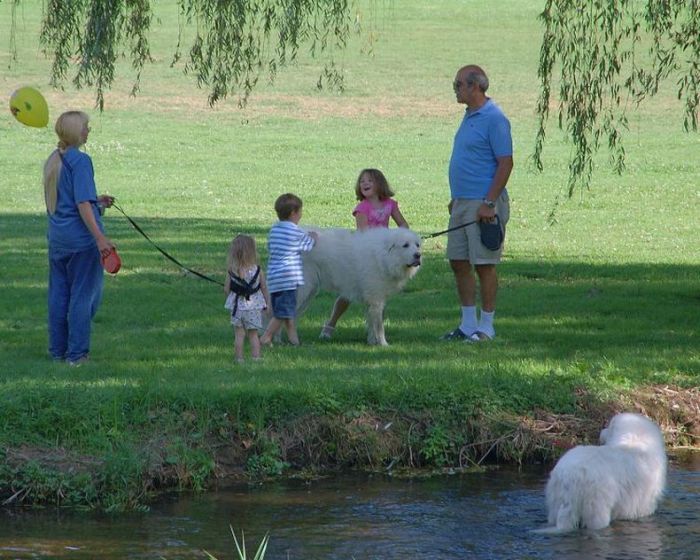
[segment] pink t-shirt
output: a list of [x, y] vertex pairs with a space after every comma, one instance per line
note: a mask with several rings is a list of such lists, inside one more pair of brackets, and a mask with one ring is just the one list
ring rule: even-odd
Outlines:
[[395, 209], [398, 209], [398, 203], [391, 198], [380, 201], [381, 205], [378, 209], [374, 207], [369, 200], [364, 200], [357, 205], [353, 211], [352, 215], [362, 214], [367, 216], [368, 223], [368, 227], [373, 228], [383, 227], [388, 228], [390, 218]]

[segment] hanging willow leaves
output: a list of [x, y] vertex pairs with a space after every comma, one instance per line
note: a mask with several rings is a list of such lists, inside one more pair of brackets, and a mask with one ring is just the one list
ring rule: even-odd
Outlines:
[[[328, 54], [317, 83], [318, 87], [330, 86], [343, 89], [342, 72], [333, 59], [333, 52], [344, 48], [351, 32], [360, 28], [353, 24], [351, 7], [348, 0], [177, 0], [180, 24], [173, 64], [182, 57], [183, 29], [194, 26], [194, 38], [188, 49], [185, 72], [194, 76], [199, 86], [209, 91], [208, 102], [212, 105], [234, 93], [239, 95], [239, 103], [244, 104], [263, 73], [273, 80], [279, 68], [295, 60], [300, 48], [307, 47], [312, 55]], [[45, 53], [52, 58], [51, 83], [58, 88], [72, 75], [72, 80], [77, 88], [89, 87], [95, 89], [97, 106], [103, 111], [106, 93], [114, 82], [116, 62], [123, 56], [128, 57], [137, 74], [132, 93], [138, 92], [141, 72], [151, 58], [148, 35], [153, 19], [152, 0], [46, 0], [39, 41]], [[13, 33], [15, 28], [14, 9], [20, 0], [13, 0]]]
[[[195, 75], [199, 85], [210, 87], [209, 101], [211, 105], [235, 91], [239, 92], [243, 101], [247, 99], [264, 70], [273, 80], [278, 69], [296, 58], [300, 45], [307, 44], [312, 55], [316, 56], [332, 47], [344, 48], [350, 31], [350, 10], [347, 0], [274, 0], [262, 1], [180, 0], [180, 8], [187, 21], [197, 23], [197, 33], [190, 50], [186, 71]], [[321, 74], [334, 76], [337, 71], [332, 59]]]
[[622, 132], [627, 128], [627, 109], [658, 93], [660, 84], [668, 78], [676, 79], [678, 99], [684, 103], [684, 129], [697, 131], [700, 76], [700, 0], [546, 0], [544, 9], [540, 16], [544, 29], [539, 62], [540, 95], [537, 106], [539, 124], [533, 157], [536, 168], [542, 170], [542, 155], [550, 109], [555, 71], [558, 67], [558, 127], [566, 132], [573, 145], [573, 153], [570, 163], [568, 189], [570, 197], [578, 186], [588, 187], [592, 176], [593, 159], [602, 142], [606, 141], [613, 167], [619, 174], [624, 169], [625, 157]]

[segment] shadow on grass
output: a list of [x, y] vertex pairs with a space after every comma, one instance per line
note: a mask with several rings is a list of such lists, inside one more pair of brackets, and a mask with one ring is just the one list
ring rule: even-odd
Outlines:
[[[457, 325], [459, 313], [452, 276], [444, 256], [426, 246], [424, 267], [403, 293], [391, 299], [387, 307], [386, 324], [390, 348], [366, 347], [362, 306], [352, 306], [339, 325], [335, 339], [327, 344], [316, 339], [334, 298], [322, 294], [298, 322], [304, 346], [294, 349], [282, 346], [271, 349], [258, 369], [242, 369], [241, 378], [276, 384], [282, 374], [295, 384], [318, 378], [329, 384], [355, 379], [371, 383], [394, 371], [434, 372], [449, 379], [486, 370], [526, 375], [561, 370], [635, 380], [689, 383], [699, 372], [698, 332], [700, 311], [700, 266], [659, 264], [597, 264], [512, 258], [500, 266], [500, 289], [497, 322], [498, 336], [493, 343], [477, 345], [439, 342], [439, 336]], [[199, 379], [217, 380], [231, 373], [232, 340], [220, 287], [185, 275], [156, 251], [117, 213], [106, 219], [108, 233], [117, 243], [124, 263], [119, 275], [106, 278], [103, 304], [95, 322], [93, 356], [102, 361], [118, 347], [121, 363], [105, 363], [100, 372], [130, 379], [134, 373], [165, 375], [186, 382], [196, 368]], [[37, 216], [2, 215], [0, 243], [3, 259], [0, 331], [6, 363], [13, 363], [6, 375], [41, 375], [49, 366], [45, 360], [45, 317], [46, 277], [45, 218]], [[264, 261], [267, 228], [217, 219], [156, 219], [133, 216], [154, 240], [187, 266], [223, 281], [227, 246], [233, 235], [243, 231], [256, 237]]]

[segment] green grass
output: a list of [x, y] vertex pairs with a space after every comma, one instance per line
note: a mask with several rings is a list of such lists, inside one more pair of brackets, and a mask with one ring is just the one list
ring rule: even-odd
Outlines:
[[[161, 2], [152, 39], [156, 63], [145, 70], [140, 96], [130, 99], [131, 75], [126, 63], [101, 115], [94, 111], [88, 151], [94, 161], [99, 191], [111, 193], [154, 240], [188, 266], [223, 280], [227, 245], [237, 232], [253, 234], [265, 258], [265, 236], [274, 219], [273, 202], [281, 192], [295, 192], [305, 200], [303, 223], [352, 228], [353, 184], [361, 167], [377, 166], [387, 174], [409, 224], [421, 234], [446, 228], [447, 168], [452, 138], [462, 114], [450, 88], [455, 71], [466, 62], [482, 63], [491, 77], [491, 94], [512, 119], [516, 156], [510, 184], [512, 215], [500, 277], [496, 342], [477, 346], [439, 343], [438, 337], [458, 323], [459, 310], [442, 238], [425, 241], [425, 265], [403, 294], [390, 300], [387, 311], [388, 348], [366, 347], [362, 310], [356, 305], [344, 316], [332, 344], [316, 338], [334, 298], [321, 295], [299, 322], [302, 348], [274, 347], [260, 364], [235, 365], [228, 319], [220, 287], [183, 275], [140, 237], [120, 214], [112, 210], [104, 222], [122, 257], [124, 266], [117, 276], [106, 278], [104, 300], [93, 329], [92, 363], [76, 370], [48, 361], [46, 349], [46, 245], [40, 169], [55, 142], [53, 131], [24, 128], [6, 111], [0, 121], [0, 403], [0, 450], [66, 448], [71, 454], [101, 459], [99, 489], [110, 499], [75, 497], [74, 501], [107, 507], [142, 503], [144, 482], [155, 472], [166, 473], [160, 485], [201, 487], [212, 473], [213, 448], [223, 441], [253, 441], [241, 457], [277, 455], [278, 434], [308, 416], [370, 417], [421, 416], [429, 443], [430, 425], [445, 426], [454, 441], [461, 436], [457, 421], [478, 410], [492, 418], [531, 415], [537, 410], [581, 414], [581, 391], [599, 403], [654, 384], [697, 386], [700, 360], [699, 136], [682, 133], [682, 110], [671, 89], [633, 113], [626, 141], [628, 168], [624, 176], [613, 175], [601, 153], [591, 189], [568, 200], [565, 195], [569, 147], [555, 128], [550, 129], [543, 174], [533, 174], [527, 165], [535, 135], [539, 1], [510, 0], [477, 10], [446, 1], [394, 3], [376, 14], [380, 38], [371, 57], [360, 52], [367, 45], [356, 39], [339, 57], [345, 69], [347, 90], [342, 94], [314, 89], [320, 63], [304, 58], [254, 93], [246, 110], [238, 110], [234, 99], [210, 110], [205, 93], [169, 64], [175, 43], [176, 10]], [[0, 88], [8, 96], [17, 86], [32, 85], [45, 92], [53, 119], [69, 108], [92, 110], [91, 92], [53, 91], [48, 87], [49, 63], [36, 48], [41, 3], [21, 3], [18, 31], [18, 62], [10, 65], [9, 40], [0, 45]], [[0, 473], [3, 496], [19, 481], [23, 466], [8, 459]], [[0, 3], [0, 37], [9, 37], [9, 3]], [[121, 482], [112, 473], [124, 460], [132, 466]], [[33, 495], [49, 500], [38, 488]]]

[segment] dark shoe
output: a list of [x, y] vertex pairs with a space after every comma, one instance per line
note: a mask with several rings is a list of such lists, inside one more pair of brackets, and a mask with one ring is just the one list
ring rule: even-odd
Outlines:
[[457, 341], [461, 341], [469, 339], [471, 336], [466, 334], [458, 327], [452, 331], [451, 331], [440, 337], [440, 340]]

